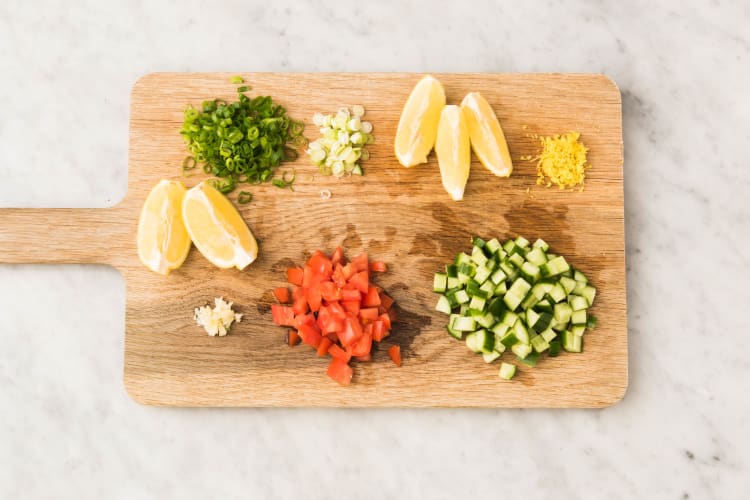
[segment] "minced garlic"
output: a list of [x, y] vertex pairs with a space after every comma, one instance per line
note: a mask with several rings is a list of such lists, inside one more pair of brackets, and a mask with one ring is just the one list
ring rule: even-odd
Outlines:
[[195, 308], [194, 313], [194, 319], [199, 326], [202, 326], [209, 336], [226, 336], [233, 321], [240, 322], [243, 315], [235, 312], [232, 309], [233, 302], [225, 302], [221, 296], [215, 299], [215, 306], [213, 309], [208, 305]]
[[542, 150], [539, 155], [529, 159], [537, 161], [537, 184], [549, 186], [556, 184], [560, 189], [571, 188], [580, 185], [582, 191], [585, 177], [585, 170], [591, 167], [587, 163], [587, 155], [588, 149], [579, 141], [580, 133], [575, 131], [562, 135], [555, 135], [551, 137], [538, 137], [542, 146]]

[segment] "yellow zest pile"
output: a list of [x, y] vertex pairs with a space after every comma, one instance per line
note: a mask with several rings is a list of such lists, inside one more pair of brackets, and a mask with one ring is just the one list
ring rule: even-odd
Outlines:
[[580, 185], [582, 191], [585, 177], [585, 170], [591, 167], [587, 163], [587, 155], [588, 149], [579, 141], [580, 133], [575, 131], [562, 135], [556, 135], [549, 137], [538, 137], [542, 146], [542, 150], [538, 156], [529, 159], [537, 162], [537, 184], [549, 186], [556, 184], [560, 189], [571, 188]]

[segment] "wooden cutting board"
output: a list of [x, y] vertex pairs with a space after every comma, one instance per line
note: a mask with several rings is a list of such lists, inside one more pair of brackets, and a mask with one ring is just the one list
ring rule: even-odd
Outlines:
[[[249, 95], [271, 95], [287, 108], [292, 117], [305, 121], [307, 138], [319, 137], [310, 120], [314, 112], [335, 112], [340, 105], [363, 104], [376, 136], [363, 177], [336, 179], [319, 175], [303, 153], [297, 161], [281, 168], [298, 173], [294, 192], [267, 185], [249, 187], [254, 201], [239, 208], [260, 243], [260, 258], [244, 271], [215, 269], [193, 248], [183, 267], [164, 278], [142, 267], [136, 255], [135, 237], [138, 214], [147, 193], [160, 178], [181, 180], [190, 188], [206, 176], [182, 177], [180, 168], [187, 151], [178, 132], [186, 104], [219, 97], [229, 100], [236, 96], [229, 74], [155, 74], [140, 78], [132, 89], [128, 192], [118, 206], [106, 209], [0, 209], [0, 263], [101, 263], [115, 266], [125, 278], [127, 290], [124, 377], [126, 390], [136, 401], [146, 404], [182, 406], [541, 407], [604, 407], [621, 399], [628, 384], [621, 108], [620, 94], [614, 83], [602, 75], [522, 74], [435, 74], [445, 87], [448, 102], [458, 104], [468, 91], [480, 91], [494, 108], [504, 128], [515, 165], [511, 179], [496, 178], [474, 160], [464, 201], [452, 202], [442, 188], [436, 160], [407, 170], [397, 164], [391, 149], [401, 108], [420, 75], [396, 73], [355, 74], [243, 73], [252, 90]], [[586, 334], [584, 353], [545, 359], [534, 369], [521, 366], [514, 382], [498, 380], [498, 363], [489, 365], [445, 332], [446, 317], [433, 310], [432, 275], [462, 250], [470, 250], [470, 236], [506, 238], [517, 235], [545, 239], [554, 251], [585, 272], [599, 292], [592, 312], [600, 319], [597, 329]], [[350, 256], [364, 250], [390, 268], [375, 280], [397, 300], [398, 320], [393, 333], [369, 363], [356, 363], [353, 385], [343, 389], [326, 377], [327, 360], [315, 356], [304, 344], [291, 349], [284, 344], [285, 329], [271, 324], [271, 288], [285, 284], [285, 268], [302, 262], [316, 248], [332, 251], [340, 243]], [[535, 165], [519, 158], [537, 153], [539, 144], [532, 134], [548, 135], [580, 130], [592, 164], [583, 193], [536, 186]], [[192, 322], [193, 307], [207, 303], [218, 295], [233, 301], [245, 317], [226, 338], [209, 337]], [[393, 343], [401, 344], [404, 360], [401, 369], [391, 363], [384, 348]], [[321, 199], [322, 188], [332, 191], [331, 199]]]

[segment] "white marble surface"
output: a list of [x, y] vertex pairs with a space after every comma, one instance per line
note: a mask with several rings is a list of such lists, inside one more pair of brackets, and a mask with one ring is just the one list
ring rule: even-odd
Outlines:
[[630, 364], [630, 388], [623, 402], [604, 411], [332, 410], [194, 410], [142, 407], [129, 400], [121, 384], [123, 333], [124, 285], [118, 273], [105, 267], [0, 266], [0, 498], [478, 498], [576, 498], [741, 499], [750, 491], [750, 367], [747, 348], [750, 265], [750, 175], [746, 153], [750, 131], [750, 3], [745, 1], [679, 2], [471, 2], [406, 2], [136, 1], [128, 2], [3, 0], [0, 13], [0, 206], [108, 206], [125, 193], [129, 89], [138, 75], [155, 70], [384, 71], [603, 72], [614, 78], [623, 92], [625, 148]]

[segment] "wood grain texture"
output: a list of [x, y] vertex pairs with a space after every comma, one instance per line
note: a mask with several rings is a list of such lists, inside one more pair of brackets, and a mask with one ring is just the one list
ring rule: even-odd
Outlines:
[[[234, 86], [227, 82], [233, 74], [149, 74], [138, 81], [132, 91], [128, 191], [125, 200], [115, 208], [95, 210], [0, 209], [0, 262], [98, 262], [118, 267], [127, 281], [124, 385], [132, 397], [143, 404], [195, 406], [601, 407], [619, 401], [628, 386], [621, 112], [620, 93], [611, 80], [599, 75], [526, 74], [435, 74], [444, 85], [449, 103], [458, 103], [468, 91], [480, 91], [494, 108], [503, 126], [516, 167], [511, 179], [496, 178], [474, 160], [464, 200], [455, 204], [442, 189], [436, 160], [407, 170], [397, 164], [391, 149], [401, 107], [420, 74], [243, 74], [256, 94], [273, 95], [295, 118], [306, 121], [306, 135], [313, 140], [318, 135], [310, 120], [314, 112], [334, 112], [340, 105], [363, 104], [375, 128], [370, 160], [364, 164], [366, 176], [338, 180], [320, 176], [304, 155], [284, 169], [297, 169], [295, 193], [268, 185], [253, 186], [254, 202], [239, 208], [260, 243], [260, 258], [244, 271], [215, 269], [193, 248], [184, 266], [166, 278], [152, 273], [139, 263], [134, 243], [138, 212], [147, 192], [161, 178], [182, 180], [189, 188], [204, 178], [203, 174], [184, 178], [180, 171], [186, 148], [178, 132], [185, 105], [216, 97], [234, 99]], [[593, 312], [600, 320], [596, 330], [586, 334], [584, 354], [545, 359], [533, 370], [522, 366], [512, 384], [497, 379], [498, 363], [489, 365], [445, 333], [445, 317], [433, 311], [432, 274], [462, 250], [469, 250], [471, 235], [541, 237], [589, 276], [599, 292]], [[325, 376], [327, 363], [304, 346], [289, 348], [283, 343], [284, 329], [271, 324], [271, 288], [285, 284], [285, 267], [301, 262], [316, 248], [331, 250], [340, 243], [351, 256], [363, 250], [390, 265], [387, 273], [375, 279], [397, 300], [399, 317], [393, 334], [374, 355], [373, 362], [356, 365], [353, 385], [340, 388]], [[535, 185], [535, 165], [519, 157], [537, 153], [538, 143], [529, 134], [549, 134], [580, 130], [591, 164], [584, 192], [564, 192]], [[192, 322], [192, 310], [217, 296], [233, 300], [246, 318], [226, 338], [209, 338]], [[401, 344], [405, 363], [398, 369], [388, 359], [386, 349], [392, 342]], [[320, 198], [320, 189], [330, 189], [333, 195], [328, 201]]]

